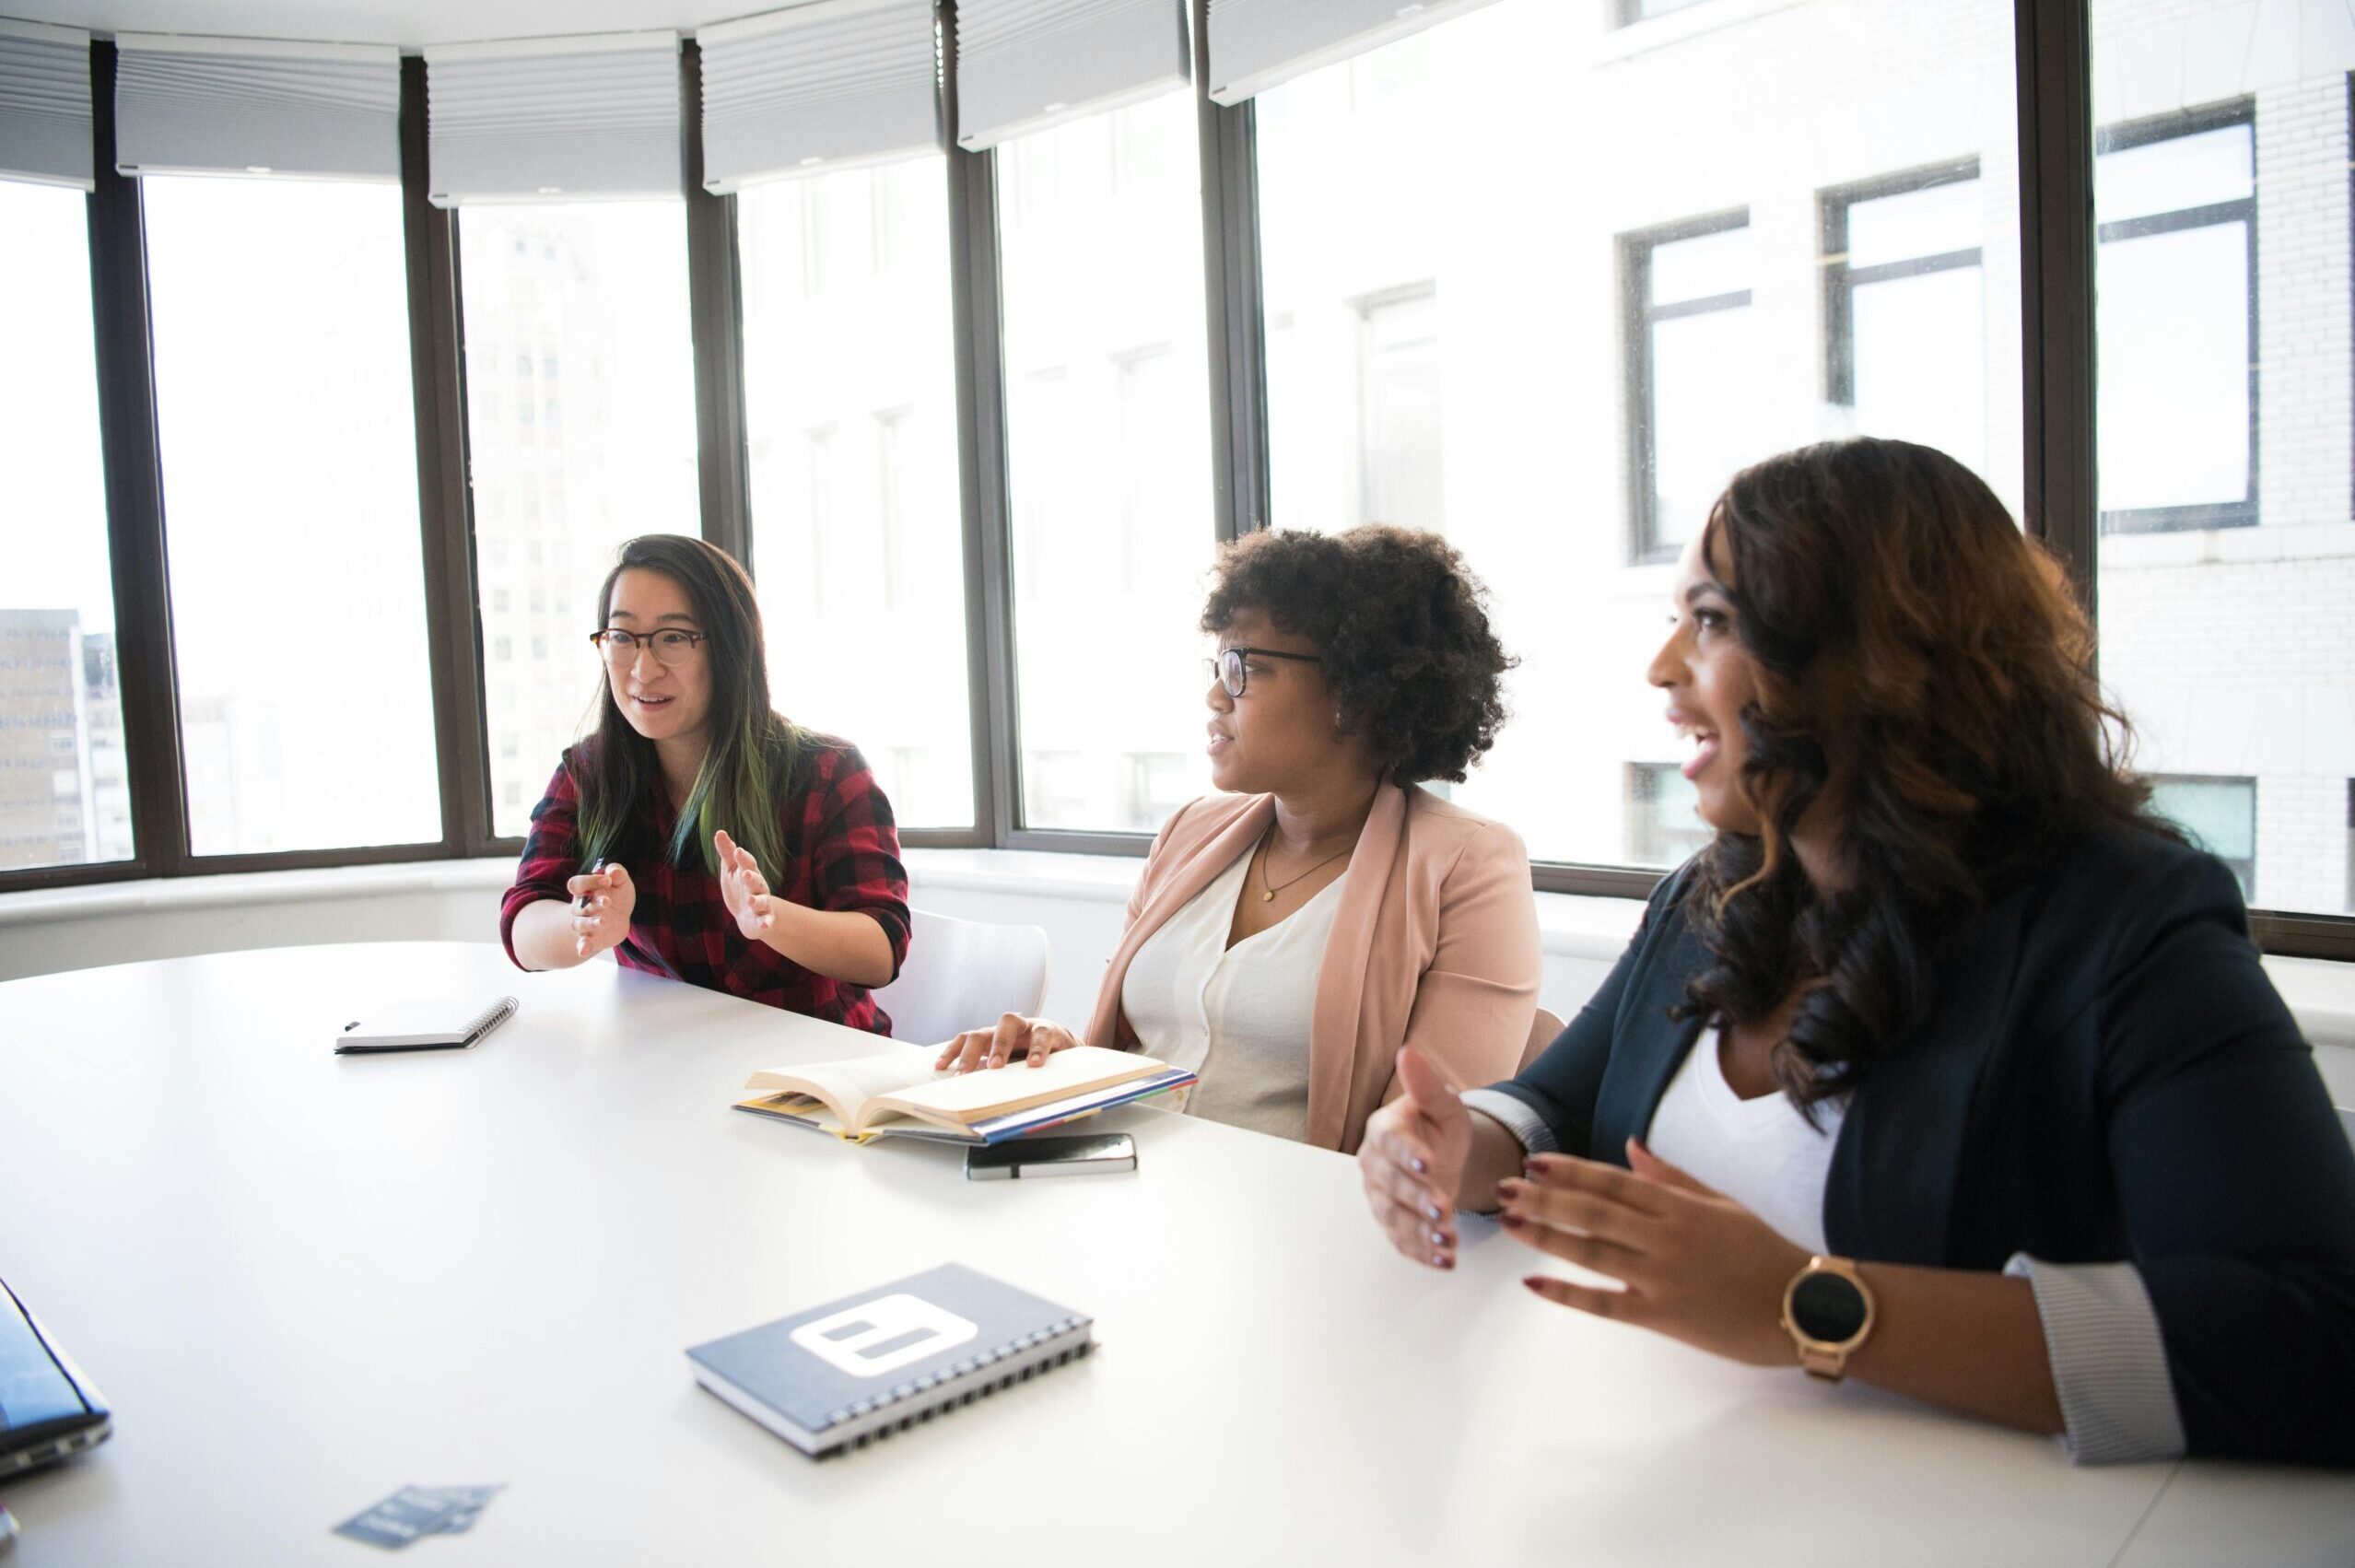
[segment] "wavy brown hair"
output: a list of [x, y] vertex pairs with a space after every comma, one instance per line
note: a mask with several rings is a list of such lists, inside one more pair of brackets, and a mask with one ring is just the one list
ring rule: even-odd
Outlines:
[[[1941, 451], [1901, 441], [1861, 438], [1786, 452], [1740, 473], [1710, 510], [1703, 546], [1734, 603], [1737, 637], [1754, 662], [1756, 699], [1740, 718], [1748, 749], [1740, 785], [1758, 814], [1757, 835], [1721, 833], [1695, 860], [1684, 907], [1714, 960], [1674, 1012], [1750, 1024], [1770, 1017], [1795, 985], [1806, 994], [1772, 1061], [1778, 1082], [1801, 1107], [1855, 1087], [1878, 1055], [1918, 1022], [1926, 1000], [1926, 952], [1941, 927], [2009, 886], [2070, 839], [2110, 827], [2180, 835], [2148, 810], [2148, 789], [2125, 769], [2131, 731], [2098, 691], [2090, 627], [2056, 559], [2022, 532], [1981, 478]], [[1834, 897], [1819, 897], [1789, 848], [1793, 827], [1828, 792], [1854, 885]]]

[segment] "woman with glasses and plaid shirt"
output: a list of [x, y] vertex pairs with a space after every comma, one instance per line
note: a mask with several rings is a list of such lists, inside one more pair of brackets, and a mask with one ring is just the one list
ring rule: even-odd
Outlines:
[[770, 708], [763, 630], [750, 579], [732, 557], [694, 538], [663, 534], [629, 541], [600, 591], [596, 644], [604, 658], [600, 724], [594, 733], [568, 750], [533, 818], [518, 874], [502, 903], [501, 933], [510, 956], [523, 969], [567, 968], [612, 949], [620, 964], [885, 1035], [890, 1024], [869, 993], [896, 977], [910, 938], [906, 881], [890, 806], [855, 746], [795, 726]]
[[940, 1064], [970, 1069], [1046, 1058], [1078, 1042], [1137, 1048], [1199, 1072], [1186, 1106], [1191, 1113], [1330, 1148], [1354, 1151], [1370, 1115], [1391, 1095], [1400, 1048], [1412, 1043], [1459, 1085], [1483, 1082], [1516, 1067], [1533, 1022], [1541, 952], [1527, 853], [1517, 835], [1423, 790], [1425, 778], [1462, 779], [1504, 720], [1499, 679], [1510, 662], [1489, 626], [1481, 588], [1451, 547], [1432, 533], [1371, 524], [1331, 536], [1299, 531], [1255, 532], [1224, 552], [1201, 626], [1220, 640], [1206, 692], [1212, 794], [1181, 807], [1155, 838], [1085, 1034], [1013, 1014], [949, 1044]]

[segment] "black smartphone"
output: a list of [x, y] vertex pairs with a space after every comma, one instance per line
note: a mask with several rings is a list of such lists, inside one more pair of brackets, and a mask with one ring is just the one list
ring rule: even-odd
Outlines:
[[967, 1149], [966, 1174], [969, 1180], [1026, 1178], [1136, 1170], [1137, 1164], [1133, 1141], [1129, 1134], [1043, 1136], [1014, 1139], [1002, 1143]]

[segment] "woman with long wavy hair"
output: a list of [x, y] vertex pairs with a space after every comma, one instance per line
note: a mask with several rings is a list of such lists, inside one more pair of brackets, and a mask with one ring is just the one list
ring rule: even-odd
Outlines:
[[612, 949], [620, 964], [885, 1035], [890, 1025], [868, 992], [895, 977], [909, 941], [907, 885], [890, 805], [853, 745], [796, 726], [771, 708], [762, 626], [750, 579], [730, 556], [692, 537], [657, 533], [627, 542], [599, 592], [600, 720], [595, 731], [566, 752], [533, 818], [516, 880], [502, 900], [501, 934], [511, 958], [524, 969], [565, 968]]
[[1974, 474], [1936, 451], [1863, 439], [1783, 454], [1737, 475], [1677, 568], [1670, 634], [1648, 672], [1693, 750], [1683, 766], [1716, 839], [1653, 895], [1638, 934], [1591, 1002], [1519, 1077], [1462, 1095], [1406, 1052], [1403, 1096], [1376, 1115], [1360, 1153], [1368, 1202], [1398, 1248], [1423, 1262], [1452, 1261], [1458, 1208], [1495, 1211], [1515, 1240], [1619, 1281], [1615, 1290], [1537, 1273], [1524, 1282], [1546, 1302], [1651, 1328], [1738, 1361], [1858, 1378], [1979, 1417], [2062, 1436], [2081, 1461], [2204, 1454], [2355, 1463], [2355, 1162], [2297, 1026], [2261, 969], [2233, 875], [2155, 817], [2116, 751], [2127, 731], [2098, 693], [2088, 628], [2060, 572]]

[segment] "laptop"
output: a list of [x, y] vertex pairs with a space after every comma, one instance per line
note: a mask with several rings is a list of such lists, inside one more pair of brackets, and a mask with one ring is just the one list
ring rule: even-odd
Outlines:
[[5, 1281], [0, 1281], [0, 1479], [27, 1472], [90, 1448], [111, 1435], [111, 1413], [102, 1398], [49, 1337]]

